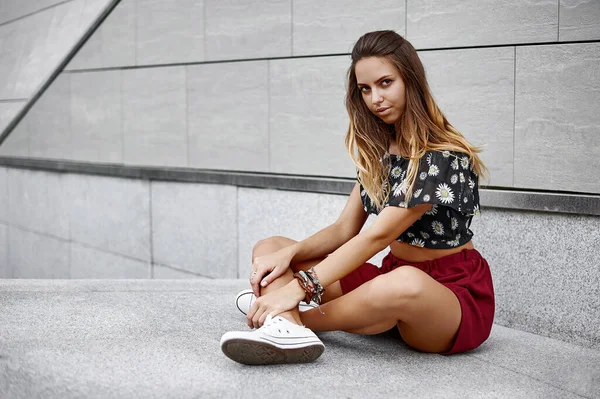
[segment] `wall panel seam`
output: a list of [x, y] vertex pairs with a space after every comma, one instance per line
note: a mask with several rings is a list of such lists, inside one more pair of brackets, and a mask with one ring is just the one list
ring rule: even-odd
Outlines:
[[[208, 60], [200, 61], [182, 62], [164, 63], [148, 65], [133, 65], [127, 66], [91, 68], [63, 71], [70, 74], [92, 72], [98, 72], [114, 70], [130, 70], [135, 69], [158, 68], [212, 64], [263, 61], [284, 60], [311, 58], [349, 57], [352, 53], [331, 53], [329, 54], [320, 54], [302, 55], [282, 56], [247, 58]], [[593, 44], [600, 43], [600, 40], [594, 39], [588, 40], [580, 40], [556, 42], [519, 43], [491, 45], [430, 48], [416, 48], [418, 53], [460, 50], [482, 49], [530, 47], [562, 45], [572, 45]]]
[[57, 3], [40, 9], [27, 14], [25, 14], [16, 18], [0, 23], [0, 27], [24, 19], [48, 10], [65, 4], [74, 1], [72, 0], [66, 0], [58, 2]]
[[562, 0], [557, 0], [558, 5], [557, 22], [557, 42], [560, 42], [560, 1]]
[[514, 187], [516, 178], [515, 174], [516, 166], [516, 106], [516, 99], [517, 71], [516, 67], [517, 59], [517, 50], [514, 46], [513, 61], [513, 157], [512, 180], [512, 186]]

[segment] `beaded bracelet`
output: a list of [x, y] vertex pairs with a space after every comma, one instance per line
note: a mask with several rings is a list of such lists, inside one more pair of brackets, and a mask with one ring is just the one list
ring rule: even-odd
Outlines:
[[294, 273], [293, 277], [298, 280], [300, 286], [305, 292], [305, 297], [304, 301], [308, 304], [312, 301], [316, 302], [319, 310], [322, 314], [326, 314], [321, 310], [320, 305], [322, 301], [322, 295], [324, 291], [323, 287], [321, 286], [314, 274], [314, 278], [316, 281], [316, 285], [313, 280], [308, 273], [301, 270], [297, 273]]

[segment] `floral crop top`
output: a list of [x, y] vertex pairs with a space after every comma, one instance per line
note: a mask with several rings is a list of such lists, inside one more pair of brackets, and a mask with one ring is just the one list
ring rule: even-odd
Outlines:
[[[473, 232], [469, 229], [473, 215], [479, 214], [478, 176], [473, 169], [468, 156], [464, 153], [447, 151], [432, 151], [427, 153], [420, 159], [416, 180], [408, 207], [431, 203], [434, 206], [398, 237], [397, 241], [409, 243], [411, 245], [428, 248], [445, 249], [460, 246], [472, 240]], [[383, 157], [382, 162], [389, 159], [388, 167], [389, 175], [388, 182], [391, 186], [389, 197], [383, 207], [394, 206], [405, 207], [405, 193], [408, 186], [406, 179], [409, 159], [393, 154], [386, 153]], [[369, 214], [379, 214], [361, 183], [360, 188], [361, 198], [365, 211]]]

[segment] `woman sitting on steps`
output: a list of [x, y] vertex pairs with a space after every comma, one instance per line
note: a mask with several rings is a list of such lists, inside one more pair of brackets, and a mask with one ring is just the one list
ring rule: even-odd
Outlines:
[[[252, 291], [238, 295], [238, 308], [247, 315], [248, 325], [255, 330], [226, 332], [221, 339], [221, 348], [228, 357], [240, 363], [257, 364], [312, 362], [324, 352], [324, 345], [314, 332], [338, 330], [361, 334], [376, 334], [397, 327], [403, 340], [418, 351], [448, 354], [474, 349], [489, 337], [494, 315], [494, 292], [488, 263], [474, 247], [470, 227], [472, 217], [479, 212], [478, 178], [487, 171], [477, 154], [480, 150], [470, 144], [446, 119], [434, 101], [427, 83], [423, 66], [413, 46], [394, 31], [378, 31], [364, 34], [354, 46], [347, 81], [346, 105], [350, 120], [345, 144], [358, 170], [357, 181], [337, 222], [300, 242], [283, 237], [272, 237], [255, 244], [250, 280]], [[389, 245], [390, 250], [380, 268], [366, 261]], [[379, 215], [370, 227], [361, 231], [370, 213]]]

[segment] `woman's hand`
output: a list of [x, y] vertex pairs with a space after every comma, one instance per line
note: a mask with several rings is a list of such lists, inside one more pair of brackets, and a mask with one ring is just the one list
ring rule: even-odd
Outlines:
[[279, 314], [293, 309], [297, 307], [301, 300], [305, 298], [305, 293], [298, 283], [296, 278], [289, 283], [282, 287], [274, 291], [268, 293], [255, 300], [247, 316], [249, 327], [258, 328], [264, 324], [266, 318], [269, 314], [273, 317]]
[[287, 247], [270, 254], [254, 258], [250, 280], [253, 292], [256, 297], [260, 297], [260, 287], [265, 287], [274, 280], [284, 274], [288, 268], [293, 257], [293, 255]]

